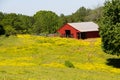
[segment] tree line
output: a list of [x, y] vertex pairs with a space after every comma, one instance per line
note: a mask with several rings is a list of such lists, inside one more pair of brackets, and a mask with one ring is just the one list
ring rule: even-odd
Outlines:
[[64, 25], [64, 24], [72, 22], [76, 22], [91, 21], [98, 22], [98, 21], [102, 14], [102, 7], [98, 7], [98, 8], [91, 10], [93, 9], [88, 9], [84, 7], [80, 7], [78, 10], [70, 15], [66, 15], [62, 14], [59, 16], [54, 12], [50, 11], [40, 11], [36, 12], [33, 16], [29, 16], [20, 14], [12, 13], [7, 14], [7, 13], [0, 12], [0, 34], [10, 35], [21, 34], [38, 34], [36, 35], [44, 34], [48, 34], [55, 33], [57, 29]]

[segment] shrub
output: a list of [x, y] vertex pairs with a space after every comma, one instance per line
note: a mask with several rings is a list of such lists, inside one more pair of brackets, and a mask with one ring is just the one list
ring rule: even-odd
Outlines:
[[75, 68], [73, 64], [69, 61], [65, 61], [65, 66], [71, 68]]
[[2, 25], [0, 25], [0, 35], [6, 34], [5, 33], [5, 31]]
[[5, 27], [5, 35], [8, 36], [12, 35], [16, 35], [16, 31], [12, 26], [8, 25], [6, 26]]

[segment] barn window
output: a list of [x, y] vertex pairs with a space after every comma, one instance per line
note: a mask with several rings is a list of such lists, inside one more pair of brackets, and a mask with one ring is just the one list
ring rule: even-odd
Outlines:
[[84, 39], [86, 38], [86, 33], [84, 32], [81, 33], [81, 38]]
[[71, 37], [71, 31], [69, 30], [65, 30], [65, 33], [66, 37]]

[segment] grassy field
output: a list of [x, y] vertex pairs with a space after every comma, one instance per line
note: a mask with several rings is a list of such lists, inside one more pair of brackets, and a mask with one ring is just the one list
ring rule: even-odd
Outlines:
[[[100, 44], [101, 46], [101, 41], [99, 38], [95, 39], [80, 40], [72, 39], [60, 38], [44, 37], [29, 35], [18, 35], [16, 36], [11, 36], [7, 38], [3, 36], [0, 37], [0, 80], [120, 80], [120, 59], [116, 56], [105, 54], [102, 50]], [[74, 67], [70, 67], [71, 63]], [[70, 62], [68, 63], [65, 62]]]

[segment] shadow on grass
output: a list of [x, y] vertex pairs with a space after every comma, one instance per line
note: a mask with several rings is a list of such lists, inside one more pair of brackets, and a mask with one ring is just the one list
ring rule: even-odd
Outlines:
[[116, 68], [120, 68], [120, 58], [109, 58], [108, 60], [107, 58], [107, 63], [106, 64], [110, 66], [112, 66]]

